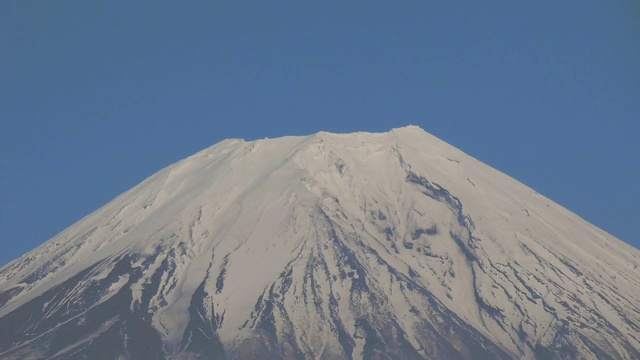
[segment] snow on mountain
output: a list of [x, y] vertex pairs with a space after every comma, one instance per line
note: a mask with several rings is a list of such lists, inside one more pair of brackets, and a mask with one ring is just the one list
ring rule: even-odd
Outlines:
[[0, 359], [41, 358], [132, 358], [286, 359], [559, 358], [640, 359], [640, 251], [603, 232], [540, 194], [411, 125], [385, 133], [319, 134], [248, 142], [236, 139], [224, 141], [164, 169], [32, 251], [0, 269]]

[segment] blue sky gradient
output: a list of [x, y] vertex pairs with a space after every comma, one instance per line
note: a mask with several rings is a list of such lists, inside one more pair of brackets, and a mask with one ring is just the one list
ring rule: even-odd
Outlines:
[[640, 247], [640, 7], [636, 1], [540, 1], [536, 2], [478, 1], [339, 2], [247, 1], [136, 2], [126, 1], [0, 1], [0, 266], [34, 248], [162, 168], [226, 138], [252, 139], [319, 132], [383, 131], [413, 123], [484, 162], [508, 174], [635, 247]]

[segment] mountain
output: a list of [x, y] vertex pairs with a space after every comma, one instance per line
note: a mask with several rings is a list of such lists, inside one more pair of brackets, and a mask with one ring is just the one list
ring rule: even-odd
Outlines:
[[385, 133], [319, 134], [248, 142], [237, 139], [224, 141], [164, 169], [27, 254], [0, 269], [0, 359], [99, 359], [418, 359], [640, 359], [640, 251], [607, 234], [519, 182], [491, 168], [412, 125]]

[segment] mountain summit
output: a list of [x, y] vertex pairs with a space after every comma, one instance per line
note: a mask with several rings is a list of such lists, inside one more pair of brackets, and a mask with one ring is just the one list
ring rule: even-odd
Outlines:
[[254, 141], [225, 140], [155, 174], [37, 248], [0, 269], [0, 359], [46, 358], [137, 359], [564, 359], [569, 358], [640, 359], [640, 251], [602, 231], [524, 185], [478, 161], [412, 125], [385, 133], [321, 134]]

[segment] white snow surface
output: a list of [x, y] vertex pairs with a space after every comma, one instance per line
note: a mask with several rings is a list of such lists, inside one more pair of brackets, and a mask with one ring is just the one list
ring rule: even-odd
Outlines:
[[[152, 300], [153, 324], [168, 345], [180, 343], [189, 319], [187, 315], [191, 297], [204, 279], [209, 278], [206, 286], [218, 316], [224, 314], [218, 333], [223, 344], [240, 344], [257, 299], [271, 287], [285, 269], [292, 268], [294, 293], [306, 286], [303, 277], [309, 255], [321, 251], [326, 238], [325, 215], [338, 225], [344, 236], [364, 242], [394, 268], [418, 274], [419, 282], [450, 310], [515, 357], [532, 358], [532, 350], [519, 342], [515, 329], [521, 328], [542, 345], [553, 340], [549, 329], [560, 319], [570, 324], [582, 321], [565, 311], [566, 307], [588, 307], [581, 314], [597, 323], [602, 315], [635, 349], [640, 349], [640, 336], [632, 325], [640, 325], [640, 251], [604, 232], [526, 186], [412, 125], [383, 133], [321, 134], [254, 141], [226, 140], [166, 168], [0, 270], [0, 292], [16, 292], [0, 309], [0, 318], [94, 264], [126, 254], [139, 254], [141, 261], [156, 252], [173, 255], [175, 273], [163, 275], [162, 286]], [[406, 181], [408, 171], [439, 185], [457, 198], [473, 223], [474, 253], [478, 260], [470, 265], [461, 249], [450, 238], [450, 234], [464, 235], [447, 205], [421, 195], [419, 189]], [[301, 298], [287, 297], [284, 304], [290, 309], [297, 336], [313, 353], [331, 353], [338, 344], [326, 341], [328, 328], [315, 325], [314, 312], [301, 311]], [[382, 266], [371, 266], [369, 276], [375, 276], [400, 320], [411, 330], [410, 302]], [[476, 291], [487, 304], [504, 311], [506, 328], [487, 318], [474, 299]], [[142, 299], [142, 289], [166, 256], [160, 256], [137, 283], [133, 284], [132, 308]], [[316, 287], [338, 294], [350, 293], [344, 282], [318, 283]], [[342, 319], [353, 326], [348, 295], [338, 299]], [[92, 272], [92, 281], [99, 282], [111, 269], [108, 261]], [[611, 352], [625, 358], [626, 350], [602, 335]], [[346, 271], [327, 259], [328, 271], [332, 277]], [[216, 294], [215, 280], [224, 269], [224, 287]], [[128, 276], [112, 286], [109, 292], [116, 292], [128, 281]], [[392, 228], [395, 250], [383, 231]], [[422, 229], [438, 229], [431, 235], [410, 232]], [[362, 344], [355, 343], [354, 359], [362, 353]], [[411, 333], [408, 340], [420, 348]], [[413, 244], [411, 248], [401, 246], [405, 241]], [[548, 315], [552, 307], [558, 319]], [[525, 282], [512, 282], [517, 275]]]

